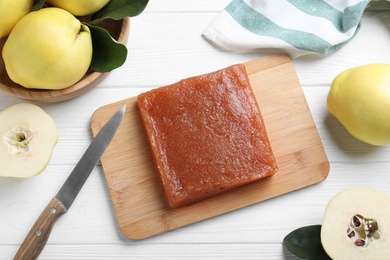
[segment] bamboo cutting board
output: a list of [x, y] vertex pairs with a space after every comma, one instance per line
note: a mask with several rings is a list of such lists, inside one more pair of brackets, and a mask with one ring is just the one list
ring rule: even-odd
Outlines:
[[91, 119], [92, 132], [95, 136], [104, 124], [122, 105], [126, 104], [127, 108], [125, 116], [117, 133], [101, 159], [103, 169], [121, 231], [127, 238], [136, 240], [146, 238], [213, 217], [320, 182], [327, 177], [329, 170], [329, 163], [291, 60], [287, 57], [282, 55], [272, 55], [245, 63], [251, 84], [257, 98], [272, 147], [280, 170], [273, 176], [252, 184], [244, 186], [187, 207], [172, 209], [167, 205], [155, 170], [144, 129], [138, 114], [135, 97], [101, 107], [94, 113]]

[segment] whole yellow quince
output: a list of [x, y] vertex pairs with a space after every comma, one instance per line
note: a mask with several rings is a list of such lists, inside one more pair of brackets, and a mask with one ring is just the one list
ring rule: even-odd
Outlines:
[[62, 89], [71, 86], [80, 80], [86, 73], [90, 65], [92, 58], [92, 40], [89, 27], [83, 24], [71, 14], [65, 10], [58, 8], [51, 7], [32, 12], [26, 15], [17, 23], [7, 39], [3, 48], [3, 58], [6, 70], [11, 80], [27, 88], [46, 89]]
[[66, 10], [76, 16], [82, 16], [91, 14], [96, 12], [106, 5], [110, 0], [47, 0], [46, 2], [56, 7], [58, 7]]
[[374, 145], [381, 146], [390, 144], [390, 64], [369, 64], [358, 67], [349, 69], [339, 74], [334, 80], [331, 86], [327, 101], [327, 106], [329, 111], [334, 117], [338, 119], [351, 135], [364, 142]]
[[30, 12], [33, 5], [33, 0], [0, 0], [0, 38], [7, 37], [17, 22], [25, 15]]

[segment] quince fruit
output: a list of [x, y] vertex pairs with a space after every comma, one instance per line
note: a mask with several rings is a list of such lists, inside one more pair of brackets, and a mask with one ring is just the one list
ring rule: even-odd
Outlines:
[[17, 22], [25, 15], [30, 12], [33, 5], [33, 0], [1, 0], [0, 3], [0, 39], [9, 35], [9, 34]]
[[327, 101], [327, 106], [329, 111], [347, 130], [354, 137], [364, 142], [374, 145], [380, 146], [390, 144], [390, 64], [370, 64], [349, 69], [339, 74], [332, 83]]
[[320, 233], [322, 246], [331, 259], [361, 259], [370, 260], [389, 259], [390, 253], [390, 196], [382, 192], [366, 188], [352, 188], [341, 191], [331, 199], [326, 208]]
[[58, 7], [66, 10], [76, 16], [83, 16], [88, 15], [94, 13], [104, 7], [110, 0], [65, 0], [67, 1], [61, 0], [47, 0], [46, 2], [56, 7]]
[[92, 58], [92, 40], [89, 28], [67, 11], [59, 8], [51, 7], [32, 12], [24, 16], [14, 27], [4, 45], [2, 54], [6, 70], [11, 80], [27, 88], [46, 89], [62, 89], [71, 86], [80, 80], [86, 73], [90, 65]]
[[53, 151], [58, 139], [57, 128], [55, 123], [51, 117], [43, 110], [39, 107], [35, 105], [27, 103], [19, 103], [8, 108], [0, 113], [0, 136], [1, 140], [0, 145], [0, 176], [25, 178], [39, 174], [45, 169], [50, 160]]

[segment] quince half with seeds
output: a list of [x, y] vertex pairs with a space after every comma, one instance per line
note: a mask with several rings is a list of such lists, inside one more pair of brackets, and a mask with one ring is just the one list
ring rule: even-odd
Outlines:
[[390, 196], [379, 191], [366, 188], [351, 188], [342, 191], [337, 194], [331, 199], [326, 208], [321, 229], [321, 242], [326, 253], [333, 259], [357, 259], [374, 260], [389, 259], [390, 253]]
[[0, 113], [0, 136], [1, 140], [0, 145], [0, 176], [25, 178], [39, 174], [45, 169], [49, 162], [53, 151], [58, 141], [58, 136], [56, 124], [50, 116], [43, 110], [39, 107], [35, 105], [27, 103], [19, 103], [6, 109]]

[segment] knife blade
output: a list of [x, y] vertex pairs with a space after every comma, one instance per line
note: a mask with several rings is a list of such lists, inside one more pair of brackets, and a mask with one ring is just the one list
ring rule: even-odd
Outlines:
[[66, 213], [74, 201], [85, 182], [96, 165], [99, 161], [105, 150], [111, 141], [121, 122], [127, 106], [124, 106], [115, 113], [103, 127], [96, 136], [61, 188], [53, 199], [49, 203], [38, 218], [26, 237], [24, 241], [16, 254], [14, 259], [37, 259], [46, 244], [52, 229], [55, 223], [59, 217]]

